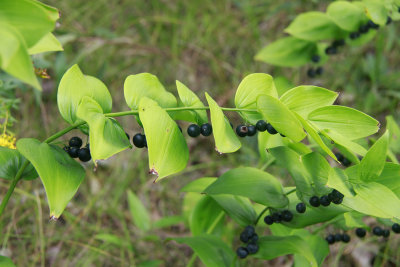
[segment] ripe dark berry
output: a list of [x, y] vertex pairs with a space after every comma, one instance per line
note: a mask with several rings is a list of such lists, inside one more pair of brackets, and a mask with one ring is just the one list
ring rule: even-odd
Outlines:
[[145, 135], [139, 133], [135, 135], [134, 134], [132, 141], [133, 139], [133, 143], [136, 147], [141, 148], [145, 147], [147, 144]]
[[244, 231], [240, 234], [240, 239], [243, 243], [247, 243], [249, 241], [249, 237], [247, 233]]
[[370, 20], [367, 22], [367, 26], [372, 29], [378, 29], [379, 27], [379, 25], [374, 23], [372, 20]]
[[248, 254], [248, 250], [247, 249], [243, 247], [239, 247], [236, 251], [236, 253], [238, 257], [244, 259], [242, 258], [246, 258]]
[[316, 75], [322, 75], [324, 70], [323, 67], [318, 67], [315, 71]]
[[373, 228], [373, 234], [377, 236], [382, 236], [383, 234], [383, 229], [381, 227], [377, 226]]
[[390, 24], [392, 21], [392, 19], [389, 15], [387, 18], [386, 25]]
[[366, 230], [362, 228], [357, 228], [356, 231], [355, 230], [357, 236], [361, 238], [364, 237], [365, 237], [366, 233]]
[[361, 35], [357, 32], [353, 32], [351, 33], [350, 34], [350, 39], [354, 40], [355, 39], [359, 38], [360, 36]]
[[250, 254], [255, 254], [258, 250], [259, 249], [258, 245], [251, 243], [247, 245], [247, 250], [249, 253]]
[[264, 120], [260, 120], [256, 123], [256, 127], [258, 131], [263, 132], [267, 130], [267, 124]]
[[334, 199], [332, 202], [337, 205], [341, 204], [343, 202], [343, 198], [338, 198], [340, 199]]
[[318, 63], [320, 60], [320, 56], [318, 55], [313, 55], [311, 59], [312, 61], [313, 62]]
[[314, 78], [316, 75], [315, 70], [311, 68], [307, 70], [307, 76], [310, 78]]
[[259, 237], [258, 236], [255, 232], [251, 237], [250, 236], [249, 242], [256, 244], [258, 240]]
[[264, 217], [264, 222], [268, 225], [272, 225], [274, 221], [272, 217], [273, 216], [268, 215]]
[[272, 214], [272, 218], [275, 223], [280, 223], [282, 220], [282, 214], [279, 212], [274, 213]]
[[201, 133], [203, 136], [207, 136], [211, 135], [212, 131], [212, 127], [211, 124], [207, 123], [206, 123], [202, 125], [201, 128]]
[[255, 230], [253, 226], [249, 225], [247, 226], [246, 227], [243, 232], [245, 232], [248, 236], [249, 238], [255, 234]]
[[86, 162], [90, 160], [91, 159], [90, 150], [87, 148], [81, 148], [80, 150], [79, 148], [78, 155], [79, 159], [83, 162]]
[[344, 157], [341, 153], [335, 153], [335, 155], [338, 161], [341, 162], [343, 161]]
[[331, 202], [328, 197], [329, 196], [322, 196], [321, 198], [320, 196], [320, 201], [321, 205], [327, 207], [325, 206], [329, 206]]
[[342, 240], [342, 234], [338, 233], [334, 235], [335, 241], [338, 242]]
[[320, 199], [316, 196], [314, 196], [310, 198], [309, 202], [311, 206], [315, 207], [319, 207], [320, 205]]
[[382, 235], [382, 236], [387, 238], [388, 237], [390, 236], [390, 231], [388, 229], [384, 229]]
[[273, 126], [269, 123], [267, 123], [267, 130], [269, 134], [273, 135], [278, 133]]
[[342, 198], [344, 197], [344, 195], [335, 189], [331, 192], [332, 194], [335, 199]]
[[369, 31], [369, 27], [367, 23], [366, 25], [361, 25], [359, 28], [359, 32], [363, 34], [368, 32]]
[[334, 244], [335, 242], [335, 236], [331, 234], [329, 235], [324, 239], [329, 243], [327, 244]]
[[345, 167], [349, 167], [351, 165], [351, 161], [346, 158], [344, 158], [342, 162], [342, 163]]
[[296, 206], [296, 211], [299, 213], [304, 213], [306, 210], [306, 205], [303, 203], [298, 203]]
[[247, 135], [250, 136], [254, 136], [256, 134], [257, 130], [255, 126], [251, 125], [250, 124], [247, 128]]
[[394, 223], [392, 226], [392, 228], [393, 232], [398, 233], [400, 233], [400, 225], [398, 223]]
[[195, 124], [191, 124], [191, 126], [190, 124], [187, 130], [188, 135], [195, 138], [196, 136], [197, 138], [200, 134], [201, 130], [199, 126]]
[[331, 44], [335, 47], [338, 47], [346, 45], [345, 44], [345, 40], [343, 39], [339, 39], [341, 40], [336, 40]]
[[293, 218], [293, 214], [288, 210], [286, 210], [282, 212], [282, 217], [283, 221], [288, 222], [290, 222]]
[[78, 158], [78, 156], [79, 148], [75, 147], [70, 147], [68, 151], [68, 154], [73, 158]]
[[78, 137], [74, 136], [76, 137], [72, 137], [69, 141], [69, 146], [71, 147], [75, 147], [80, 148], [82, 145], [82, 139]]
[[243, 125], [238, 125], [236, 128], [236, 132], [239, 137], [243, 137], [247, 136], [248, 129], [247, 126]]
[[350, 236], [348, 234], [344, 234], [341, 236], [341, 240], [345, 243], [348, 243], [350, 240]]
[[338, 54], [337, 53], [337, 48], [333, 46], [329, 46], [325, 49], [325, 53], [328, 55]]

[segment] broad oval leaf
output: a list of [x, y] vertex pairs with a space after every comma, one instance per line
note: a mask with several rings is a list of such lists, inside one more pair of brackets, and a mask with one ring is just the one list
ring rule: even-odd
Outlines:
[[362, 1], [362, 3], [363, 7], [364, 6], [366, 14], [373, 22], [382, 26], [386, 25], [388, 13], [387, 9], [385, 8], [384, 1], [374, 0], [366, 0]]
[[292, 111], [291, 111], [281, 102], [277, 99], [273, 97], [265, 95], [260, 95], [257, 100], [257, 108], [266, 120], [280, 133], [291, 139], [296, 142], [300, 142], [306, 135], [301, 124]]
[[172, 120], [165, 110], [160, 107], [155, 101], [144, 96], [140, 102], [139, 111], [140, 120], [142, 121], [147, 142], [149, 154], [149, 163], [150, 173], [156, 174], [159, 177], [155, 180], [161, 179], [169, 175], [179, 172], [185, 168], [187, 164], [189, 156], [188, 148], [184, 137], [174, 120]]
[[334, 105], [330, 106], [322, 107], [311, 112], [308, 116], [308, 120], [312, 122], [315, 126], [321, 130], [327, 130], [335, 132], [348, 139], [353, 140], [371, 135], [375, 133], [379, 130], [379, 122], [366, 114], [354, 109], [347, 107]]
[[273, 176], [256, 168], [245, 167], [243, 168], [235, 168], [225, 173], [221, 176], [203, 192], [210, 195], [229, 194], [247, 197], [255, 202], [271, 207], [278, 208], [282, 208], [288, 204], [288, 200], [283, 191], [281, 183]]
[[136, 226], [143, 231], [147, 231], [151, 229], [151, 222], [149, 214], [140, 199], [130, 190], [128, 190], [127, 193], [127, 199], [132, 219]]
[[50, 218], [58, 218], [62, 213], [69, 201], [73, 198], [84, 178], [85, 172], [81, 165], [73, 159], [62, 149], [54, 145], [50, 145], [31, 138], [25, 138], [17, 141], [17, 149], [24, 157], [28, 159], [35, 168], [45, 188], [48, 202], [50, 209]]
[[201, 193], [211, 184], [216, 181], [217, 178], [213, 177], [204, 177], [195, 180], [187, 184], [182, 188], [181, 188], [180, 192], [192, 192]]
[[16, 266], [12, 261], [10, 258], [0, 255], [0, 266], [5, 267], [16, 267]]
[[337, 93], [324, 88], [319, 87], [315, 86], [299, 86], [290, 90], [285, 93], [280, 97], [280, 101], [284, 104], [291, 110], [297, 113], [301, 116], [307, 118], [308, 114], [318, 108], [326, 106], [332, 105], [336, 99], [338, 95]]
[[337, 1], [330, 3], [328, 7], [326, 12], [335, 23], [342, 29], [350, 32], [357, 31], [362, 22], [366, 21], [366, 17], [363, 9], [358, 6], [346, 1]]
[[[318, 266], [322, 266], [323, 263], [325, 259], [329, 254], [330, 250], [329, 251], [329, 246], [325, 239], [324, 240], [321, 236], [317, 235], [310, 234], [307, 230], [296, 230], [300, 232], [298, 233], [295, 232], [293, 233], [299, 236], [304, 240], [305, 240], [308, 245], [313, 253], [314, 256], [317, 262]], [[294, 265], [297, 266], [308, 266], [310, 265], [307, 258], [301, 254], [295, 254], [294, 257]]]
[[327, 133], [323, 130], [322, 129], [321, 134], [328, 138], [330, 140], [332, 140], [332, 143], [338, 144], [344, 147], [350, 151], [359, 155], [363, 156], [367, 153], [367, 149], [364, 148], [364, 147], [357, 143], [352, 141], [338, 133], [331, 131]]
[[158, 105], [164, 108], [172, 107], [176, 107], [177, 103], [175, 96], [169, 92], [167, 92], [156, 76], [149, 73], [141, 73], [134, 75], [129, 75], [126, 79], [124, 83], [124, 92], [125, 100], [127, 104], [132, 110], [136, 110], [139, 108], [140, 102], [143, 97], [147, 97], [153, 100], [158, 103]]
[[111, 112], [112, 104], [112, 98], [106, 86], [101, 81], [94, 77], [85, 75], [81, 72], [80, 67], [76, 64], [66, 71], [61, 80], [58, 88], [57, 101], [59, 110], [62, 116], [68, 123], [73, 124], [78, 120], [77, 115], [78, 106], [81, 102], [82, 98], [86, 96], [91, 98], [97, 102], [101, 108], [103, 113], [107, 113]]
[[354, 196], [354, 192], [349, 179], [346, 172], [341, 169], [337, 168], [333, 168], [329, 171], [327, 183], [328, 186], [337, 190], [342, 193], [345, 197], [352, 197]]
[[334, 22], [329, 16], [322, 12], [314, 11], [299, 14], [295, 19], [284, 31], [288, 33], [297, 38], [305, 40], [314, 42], [327, 39], [332, 39], [339, 38], [343, 36], [343, 32]]
[[327, 194], [332, 190], [326, 186], [327, 184], [331, 167], [327, 160], [320, 154], [316, 152], [312, 152], [301, 157], [301, 161], [302, 161], [306, 169], [311, 176], [314, 183], [314, 187], [320, 195]]
[[295, 67], [303, 65], [309, 63], [311, 58], [317, 51], [317, 45], [313, 42], [306, 41], [293, 37], [285, 37], [274, 42], [266, 46], [258, 52], [254, 59], [265, 62], [273, 65], [285, 67]]
[[228, 120], [225, 116], [222, 110], [214, 100], [206, 93], [206, 98], [209, 105], [210, 110], [210, 114], [213, 131], [214, 138], [215, 142], [215, 149], [220, 153], [231, 153], [237, 151], [241, 147], [241, 143], [232, 128]]
[[[15, 177], [19, 170], [24, 164], [26, 160], [20, 153], [18, 150], [4, 147], [0, 147], [0, 178], [11, 180]], [[30, 163], [22, 173], [21, 178], [28, 180], [34, 179], [38, 177], [38, 175], [36, 171]]]
[[175, 238], [170, 238], [177, 242], [186, 244], [191, 247], [201, 260], [207, 267], [226, 267], [239, 266], [234, 263], [235, 257], [236, 257], [232, 249], [218, 237], [211, 235], [202, 235], [200, 236], [191, 237]]
[[47, 34], [43, 37], [33, 46], [28, 49], [28, 53], [31, 55], [45, 52], [56, 51], [63, 51], [62, 45], [60, 43], [57, 39], [53, 34], [49, 32], [48, 34]]
[[400, 165], [392, 163], [386, 162], [383, 170], [379, 177], [374, 181], [381, 184], [382, 184], [391, 190], [400, 198]]
[[216, 232], [220, 230], [223, 224], [224, 220], [224, 212], [220, 206], [215, 200], [208, 196], [203, 196], [196, 204], [194, 208], [192, 206], [192, 211], [189, 218], [189, 225], [191, 233], [195, 236], [206, 234], [211, 234]]
[[[259, 73], [255, 73], [247, 76], [243, 79], [239, 85], [235, 95], [235, 107], [242, 109], [257, 109], [257, 100], [258, 96], [263, 95], [269, 95], [277, 98], [278, 96], [276, 88], [272, 76], [267, 74]], [[240, 111], [240, 113], [243, 118], [251, 123], [255, 124], [258, 120], [262, 119], [262, 115], [257, 112], [244, 111]]]
[[118, 153], [131, 146], [129, 140], [126, 135], [124, 130], [116, 120], [112, 118], [106, 118], [101, 107], [93, 98], [84, 96], [77, 109], [76, 116], [80, 119], [87, 122], [89, 126], [90, 151], [92, 159], [96, 165], [96, 161], [102, 159], [106, 159], [117, 153]]

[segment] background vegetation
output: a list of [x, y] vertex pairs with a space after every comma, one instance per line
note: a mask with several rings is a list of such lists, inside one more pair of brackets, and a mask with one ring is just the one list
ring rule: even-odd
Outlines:
[[[211, 93], [222, 106], [233, 106], [234, 93], [240, 80], [249, 72], [263, 72], [276, 76], [281, 90], [295, 85], [312, 84], [342, 92], [339, 103], [357, 108], [373, 116], [382, 122], [385, 115], [390, 114], [399, 117], [400, 82], [399, 23], [380, 29], [376, 38], [366, 46], [354, 48], [346, 47], [325, 66], [325, 74], [311, 81], [306, 75], [307, 67], [295, 69], [272, 67], [254, 60], [254, 55], [265, 45], [284, 35], [283, 30], [298, 13], [310, 10], [324, 10], [329, 1], [310, 1], [232, 0], [210, 1], [157, 0], [139, 1], [134, 0], [62, 1], [48, 0], [43, 2], [57, 7], [61, 12], [60, 24], [55, 33], [63, 43], [65, 51], [34, 57], [35, 67], [48, 68], [51, 79], [44, 81], [44, 92], [40, 94], [19, 84], [2, 74], [3, 88], [17, 86], [16, 95], [21, 99], [20, 104], [14, 103], [13, 115], [19, 121], [11, 129], [17, 138], [32, 137], [41, 139], [66, 126], [59, 115], [56, 103], [57, 85], [62, 75], [73, 63], [78, 63], [85, 74], [96, 76], [106, 83], [114, 100], [113, 107], [115, 111], [128, 109], [123, 98], [123, 83], [126, 75], [144, 72], [156, 74], [165, 87], [175, 93], [175, 80], [180, 80], [200, 96], [206, 91]], [[232, 167], [245, 166], [260, 166], [255, 138], [248, 138], [239, 153], [220, 156], [215, 153], [212, 138], [201, 138], [189, 141], [190, 155], [189, 167], [180, 174], [156, 184], [148, 174], [146, 152], [138, 149], [127, 150], [105, 162], [94, 173], [92, 164], [88, 163], [85, 181], [59, 221], [49, 221], [44, 189], [39, 180], [21, 183], [0, 223], [0, 245], [1, 253], [12, 257], [17, 266], [160, 266], [184, 266], [191, 257], [191, 249], [173, 242], [163, 243], [165, 237], [187, 235], [188, 231], [183, 223], [145, 235], [134, 226], [127, 202], [127, 189], [137, 194], [150, 212], [152, 220], [182, 214], [182, 194], [178, 189], [193, 179], [206, 176], [218, 176]], [[392, 236], [389, 242], [380, 244], [372, 237], [360, 243], [354, 241], [345, 247], [333, 245], [326, 266], [348, 266], [356, 264], [367, 267], [372, 260], [378, 266], [400, 261], [399, 238]], [[131, 136], [140, 130], [133, 118], [126, 117], [119, 120]], [[290, 265], [283, 257], [268, 263], [272, 266]], [[0, 195], [5, 193], [7, 184], [3, 179], [0, 183]], [[278, 173], [273, 167], [268, 170], [285, 179], [287, 172]], [[239, 117], [230, 117], [235, 125], [240, 122]], [[267, 266], [264, 262], [259, 261], [251, 266]], [[15, 93], [4, 90], [4, 98]], [[67, 138], [81, 133], [74, 131]], [[238, 227], [232, 222], [227, 228]], [[188, 125], [181, 123], [183, 129]], [[238, 242], [236, 235], [233, 242]]]

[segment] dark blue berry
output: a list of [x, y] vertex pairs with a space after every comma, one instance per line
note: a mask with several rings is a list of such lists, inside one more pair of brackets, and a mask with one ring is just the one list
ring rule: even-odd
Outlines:
[[335, 40], [332, 44], [332, 46], [337, 47], [344, 46], [345, 44], [345, 40], [343, 39], [339, 39], [341, 40]]
[[274, 221], [272, 217], [273, 216], [268, 215], [264, 217], [264, 222], [268, 225], [272, 225]]
[[248, 129], [247, 126], [243, 125], [238, 125], [236, 128], [236, 132], [239, 137], [243, 137], [247, 136]]
[[323, 67], [319, 67], [315, 70], [315, 74], [318, 75], [322, 75], [324, 70]]
[[338, 242], [342, 240], [342, 234], [338, 233], [334, 235], [335, 241]]
[[79, 148], [78, 155], [79, 159], [83, 162], [86, 162], [90, 160], [91, 158], [90, 150], [87, 148], [81, 148], [80, 150]]
[[341, 240], [345, 243], [348, 243], [350, 240], [350, 236], [348, 234], [344, 234], [341, 236]]
[[245, 232], [248, 236], [249, 238], [255, 234], [255, 230], [253, 226], [249, 225], [247, 226], [246, 227], [243, 232]]
[[267, 130], [269, 134], [273, 135], [278, 133], [273, 126], [269, 123], [267, 123]]
[[328, 55], [338, 54], [337, 53], [337, 48], [333, 46], [329, 46], [325, 49], [325, 53]]
[[247, 136], [254, 136], [257, 132], [257, 130], [255, 126], [251, 125], [250, 124], [247, 128]]
[[345, 157], [342, 161], [342, 163], [345, 167], [349, 167], [351, 165], [351, 161], [346, 158]]
[[322, 206], [326, 206], [325, 207], [330, 205], [331, 201], [330, 201], [328, 196], [324, 196], [320, 197], [320, 202]]
[[251, 243], [247, 245], [247, 249], [250, 255], [251, 254], [255, 254], [258, 250], [259, 249], [258, 245]]
[[353, 32], [351, 33], [350, 34], [350, 39], [354, 40], [355, 39], [359, 38], [360, 36], [361, 35], [357, 32]]
[[313, 61], [311, 62], [318, 63], [320, 60], [320, 56], [318, 55], [313, 55], [311, 59]]
[[275, 212], [277, 213], [273, 213], [272, 216], [273, 222], [278, 223], [280, 223], [282, 220], [282, 214], [279, 212]]
[[334, 199], [332, 202], [337, 205], [341, 204], [343, 202], [343, 198], [339, 198], [341, 199]]
[[236, 251], [236, 253], [238, 257], [244, 259], [242, 258], [246, 258], [249, 253], [247, 249], [243, 247], [239, 247]]
[[356, 231], [355, 230], [357, 236], [361, 238], [364, 237], [365, 237], [366, 233], [366, 230], [362, 228], [357, 228]]
[[310, 78], [314, 78], [316, 75], [315, 70], [312, 68], [311, 68], [307, 70], [307, 76]]
[[303, 203], [298, 203], [296, 206], [296, 211], [299, 213], [304, 213], [306, 210], [306, 205]]
[[250, 236], [249, 242], [256, 244], [258, 240], [259, 237], [258, 236], [255, 232], [251, 237]]
[[388, 237], [390, 236], [390, 230], [386, 229], [384, 229], [382, 233], [382, 236], [387, 238]]
[[135, 135], [134, 134], [132, 141], [133, 139], [133, 143], [136, 147], [141, 148], [145, 147], [147, 144], [146, 140], [145, 135], [139, 133]]
[[372, 29], [378, 29], [379, 27], [379, 25], [374, 23], [372, 20], [370, 20], [367, 22], [367, 26]]
[[335, 236], [331, 234], [329, 235], [324, 239], [329, 243], [327, 244], [334, 244], [335, 242]]
[[201, 134], [204, 136], [208, 136], [212, 134], [212, 128], [211, 124], [207, 123], [206, 123], [202, 125], [201, 128]]
[[264, 120], [260, 120], [256, 123], [256, 127], [258, 131], [263, 132], [267, 130], [267, 124]]
[[69, 146], [72, 147], [80, 148], [82, 145], [82, 139], [78, 137], [74, 136], [76, 137], [72, 137], [69, 141]]
[[286, 222], [290, 222], [293, 218], [293, 214], [288, 210], [286, 210], [282, 212], [282, 220]]
[[389, 15], [387, 18], [386, 25], [388, 25], [392, 23], [392, 19]]
[[188, 135], [192, 137], [194, 137], [194, 138], [199, 136], [201, 131], [199, 126], [196, 124], [193, 124], [189, 125], [189, 126], [187, 130]]
[[335, 155], [338, 161], [341, 162], [343, 161], [344, 157], [341, 153], [335, 153]]
[[240, 239], [243, 243], [247, 243], [249, 240], [249, 236], [244, 230], [240, 235]]
[[398, 233], [400, 233], [400, 225], [398, 223], [394, 223], [392, 226], [392, 228], [393, 232]]
[[373, 234], [377, 236], [382, 236], [383, 234], [383, 229], [381, 227], [377, 226], [373, 228]]
[[68, 152], [69, 155], [73, 158], [78, 158], [78, 156], [79, 148], [75, 147], [70, 147], [70, 148]]
[[369, 27], [367, 23], [366, 25], [361, 25], [359, 28], [359, 32], [363, 34], [367, 33], [369, 31]]
[[309, 202], [311, 206], [315, 207], [319, 207], [320, 205], [320, 199], [316, 196], [314, 196], [310, 198]]

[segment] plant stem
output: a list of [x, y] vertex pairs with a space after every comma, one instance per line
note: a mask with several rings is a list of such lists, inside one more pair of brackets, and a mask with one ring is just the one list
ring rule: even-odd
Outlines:
[[269, 209], [269, 207], [265, 207], [258, 216], [254, 224], [256, 226], [258, 223], [263, 214]]
[[67, 133], [72, 130], [86, 123], [87, 122], [81, 121], [83, 122], [79, 122], [72, 125], [56, 133], [45, 140], [44, 143], [49, 143], [53, 141]]

